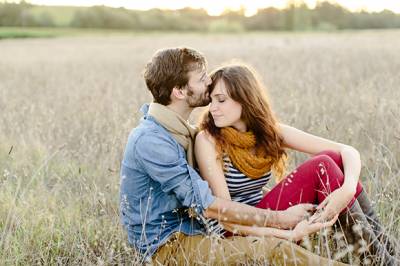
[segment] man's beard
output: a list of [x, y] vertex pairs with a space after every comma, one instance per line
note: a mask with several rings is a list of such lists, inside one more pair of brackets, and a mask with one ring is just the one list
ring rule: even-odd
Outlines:
[[206, 106], [210, 103], [210, 99], [209, 94], [207, 91], [202, 94], [195, 95], [193, 91], [189, 88], [188, 87], [187, 97], [188, 95], [187, 102], [189, 106], [189, 107], [193, 108], [198, 107], [202, 107]]

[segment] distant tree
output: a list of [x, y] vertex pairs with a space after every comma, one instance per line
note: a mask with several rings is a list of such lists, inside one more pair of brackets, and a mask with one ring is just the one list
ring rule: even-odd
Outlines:
[[0, 4], [0, 25], [3, 26], [30, 26], [31, 24], [35, 24], [33, 16], [29, 13], [29, 8], [33, 6], [29, 4], [24, 1], [23, 1], [18, 4], [16, 3], [9, 3], [7, 2]]
[[293, 31], [300, 30], [308, 30], [312, 28], [312, 12], [308, 7], [303, 0], [292, 0], [288, 2], [288, 7], [282, 11], [280, 11], [284, 14], [285, 20], [285, 24], [284, 29]]
[[225, 18], [221, 18], [216, 20], [215, 20], [209, 24], [209, 26], [208, 30], [211, 32], [242, 32], [245, 30], [244, 29], [243, 25], [238, 22], [230, 22]]
[[38, 26], [45, 27], [54, 27], [55, 25], [55, 23], [53, 17], [47, 12], [42, 12], [35, 20]]
[[400, 28], [400, 16], [388, 10], [383, 11], [378, 13], [369, 13], [362, 11], [357, 13], [353, 13], [349, 18], [350, 23], [349, 24], [349, 28], [358, 29], [362, 29], [367, 28], [371, 29], [388, 28]]
[[250, 17], [245, 20], [245, 28], [248, 30], [283, 30], [285, 26], [285, 18], [283, 12], [275, 8], [266, 8], [264, 9], [259, 9], [257, 13], [253, 16]]
[[349, 22], [349, 16], [350, 12], [345, 9], [341, 6], [337, 4], [333, 4], [328, 2], [318, 2], [313, 12], [312, 19], [312, 24], [313, 28], [319, 28], [321, 24], [330, 25], [334, 25], [338, 29], [343, 29], [348, 28]]
[[81, 11], [80, 9], [75, 13], [73, 18], [70, 24], [72, 27], [93, 28], [100, 28], [123, 29], [130, 29], [135, 28], [138, 21], [137, 17], [129, 11], [123, 8], [114, 9], [103, 6], [94, 6]]
[[192, 30], [201, 31], [206, 31], [209, 23], [213, 20], [208, 14], [206, 10], [202, 9], [183, 8], [185, 9], [182, 9], [178, 10], [178, 14], [177, 16], [181, 19], [175, 22], [178, 24], [180, 29], [188, 31]]

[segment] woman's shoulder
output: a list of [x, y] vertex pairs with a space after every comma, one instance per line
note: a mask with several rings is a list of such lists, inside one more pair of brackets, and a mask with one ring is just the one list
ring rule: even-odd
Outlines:
[[217, 154], [215, 142], [214, 138], [207, 132], [205, 131], [201, 131], [197, 134], [196, 138], [194, 148], [195, 153], [198, 163], [203, 160], [205, 163], [205, 161], [209, 162], [209, 159], [214, 157], [218, 155]]
[[202, 130], [197, 133], [195, 141], [197, 142], [195, 143], [208, 144], [214, 146], [215, 146], [215, 138], [205, 130]]

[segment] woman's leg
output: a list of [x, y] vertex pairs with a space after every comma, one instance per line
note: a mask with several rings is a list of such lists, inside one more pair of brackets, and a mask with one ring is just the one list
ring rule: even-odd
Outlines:
[[[320, 203], [333, 191], [340, 187], [344, 183], [343, 166], [340, 154], [332, 151], [324, 151], [306, 161], [290, 174], [269, 192], [256, 206], [260, 208], [269, 208], [277, 210], [284, 210], [291, 206], [301, 203], [311, 203], [316, 204]], [[386, 265], [394, 265], [394, 259], [388, 251], [386, 247], [376, 240], [376, 236], [366, 218], [361, 208], [357, 198], [364, 191], [359, 181], [358, 183], [355, 195], [349, 204], [345, 209], [340, 216], [345, 235], [350, 234], [352, 238], [357, 239], [360, 237], [366, 241], [371, 250], [373, 260], [376, 262], [386, 261]], [[358, 221], [361, 222], [361, 232], [357, 233], [352, 230], [353, 225]], [[360, 257], [367, 258], [367, 254]], [[366, 211], [369, 207], [371, 211], [371, 206], [367, 206]]]
[[[284, 210], [291, 206], [301, 203], [306, 203], [319, 204], [333, 191], [340, 187], [344, 183], [343, 166], [340, 154], [332, 151], [324, 151], [307, 160], [291, 173], [268, 193], [265, 196], [256, 206], [260, 208], [268, 208], [276, 210]], [[348, 206], [352, 205], [362, 190], [360, 181], [357, 186], [356, 194], [349, 204]]]
[[[372, 229], [377, 238], [385, 245], [388, 252], [392, 255], [396, 255], [396, 250], [398, 249], [398, 245], [395, 240], [390, 238], [390, 236], [386, 234], [384, 229], [375, 211], [373, 208], [368, 196], [364, 189], [356, 197], [357, 201], [359, 204], [361, 209]], [[332, 151], [327, 151], [322, 153], [330, 156], [341, 169], [343, 172], [343, 167], [342, 160], [340, 154]]]

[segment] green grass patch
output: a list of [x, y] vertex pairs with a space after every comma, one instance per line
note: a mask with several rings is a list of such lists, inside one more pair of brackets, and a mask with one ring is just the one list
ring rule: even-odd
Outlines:
[[44, 38], [55, 37], [55, 35], [50, 33], [37, 32], [25, 31], [0, 31], [0, 39], [4, 39], [23, 38]]
[[145, 35], [149, 34], [156, 35], [160, 34], [162, 32], [140, 32], [129, 30], [107, 29], [78, 28], [74, 28], [54, 27], [49, 28], [43, 27], [44, 28], [30, 27], [0, 27], [0, 39], [25, 38], [50, 38], [54, 37], [75, 36], [93, 36], [126, 35]]

